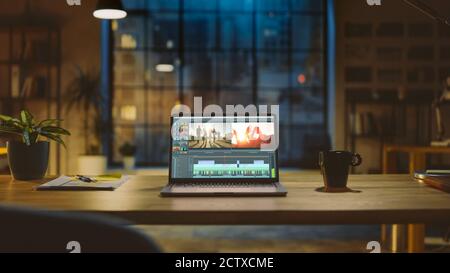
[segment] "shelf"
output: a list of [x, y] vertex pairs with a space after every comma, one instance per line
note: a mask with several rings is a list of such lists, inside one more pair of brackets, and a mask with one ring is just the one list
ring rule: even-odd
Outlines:
[[9, 65], [28, 66], [59, 66], [58, 60], [57, 62], [56, 60], [50, 61], [38, 61], [34, 60], [24, 61], [12, 60], [10, 61], [6, 60], [2, 60], [0, 63], [2, 65]]
[[51, 102], [57, 101], [57, 98], [52, 97], [50, 98], [45, 97], [43, 98], [22, 98], [4, 97], [0, 97], [0, 101], [5, 102], [12, 102], [10, 103], [17, 102], [32, 102], [37, 101], [35, 102], [44, 101], [53, 101]]
[[405, 92], [404, 98], [402, 99], [399, 98], [399, 93], [395, 91], [385, 91], [369, 92], [362, 89], [347, 89], [346, 93], [347, 101], [351, 103], [358, 103], [391, 104], [431, 104], [434, 99], [434, 93], [432, 92], [411, 90]]
[[357, 135], [353, 134], [352, 136], [351, 134], [351, 137], [356, 138], [374, 139], [379, 139], [383, 136], [377, 135], [371, 135], [367, 134]]

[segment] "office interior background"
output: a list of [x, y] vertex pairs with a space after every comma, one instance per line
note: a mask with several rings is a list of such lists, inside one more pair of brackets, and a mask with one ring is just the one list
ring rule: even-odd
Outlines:
[[[102, 23], [91, 16], [96, 1], [84, 1], [81, 6], [69, 6], [64, 1], [1, 1], [2, 15], [0, 37], [2, 45], [0, 55], [1, 108], [2, 113], [15, 114], [24, 106], [42, 117], [59, 117], [74, 134], [68, 141], [68, 149], [53, 148], [50, 173], [72, 173], [76, 171], [76, 158], [87, 150], [86, 145], [102, 146], [99, 153], [107, 156], [110, 168], [121, 167], [120, 147], [128, 141], [138, 147], [135, 156], [138, 167], [167, 166], [168, 161], [170, 110], [177, 104], [193, 105], [193, 96], [202, 96], [204, 106], [215, 103], [225, 108], [229, 104], [280, 105], [280, 162], [283, 167], [317, 169], [317, 151], [331, 148], [355, 150], [364, 155], [364, 164], [357, 171], [363, 173], [381, 173], [382, 144], [389, 143], [421, 145], [432, 142], [436, 130], [432, 103], [450, 72], [449, 52], [450, 44], [450, 30], [436, 23], [399, 1], [391, 1], [369, 8], [358, 0], [333, 1], [311, 0], [266, 0], [255, 1], [185, 0], [123, 1], [129, 15], [126, 19]], [[87, 141], [80, 112], [70, 107], [70, 85], [79, 69], [91, 76], [98, 75], [101, 100], [102, 129], [99, 141]], [[28, 78], [34, 78], [37, 86], [30, 94], [22, 95], [23, 86]], [[445, 165], [447, 157], [439, 156], [428, 159], [435, 165]], [[438, 10], [445, 10], [446, 1], [428, 1]], [[398, 156], [399, 170], [407, 170], [407, 160]], [[91, 122], [88, 131], [95, 135], [95, 123]], [[17, 83], [13, 73], [19, 73]]]

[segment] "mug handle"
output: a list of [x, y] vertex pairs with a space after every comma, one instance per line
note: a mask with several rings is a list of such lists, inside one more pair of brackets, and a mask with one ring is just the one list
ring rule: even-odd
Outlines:
[[356, 153], [352, 155], [352, 159], [351, 164], [353, 166], [357, 166], [361, 165], [362, 161], [362, 157], [358, 154]]

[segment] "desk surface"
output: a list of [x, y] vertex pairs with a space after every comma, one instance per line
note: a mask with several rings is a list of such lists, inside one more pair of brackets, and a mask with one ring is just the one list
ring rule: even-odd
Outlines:
[[42, 182], [23, 182], [13, 181], [9, 176], [0, 176], [0, 204], [11, 204], [66, 211], [105, 213], [121, 217], [139, 224], [209, 224], [213, 225], [230, 224], [262, 224], [270, 225], [293, 224], [366, 224], [441, 223], [450, 222], [450, 195], [425, 186], [414, 181], [407, 175], [361, 175], [351, 176], [349, 184], [354, 190], [360, 190], [360, 193], [319, 193], [314, 190], [322, 185], [322, 178], [318, 175], [303, 175], [299, 173], [285, 173], [280, 177], [289, 192], [287, 197], [273, 197], [231, 198], [227, 197], [207, 198], [161, 198], [158, 194], [167, 181], [167, 176], [137, 176], [114, 192], [45, 192], [32, 190], [37, 185]]

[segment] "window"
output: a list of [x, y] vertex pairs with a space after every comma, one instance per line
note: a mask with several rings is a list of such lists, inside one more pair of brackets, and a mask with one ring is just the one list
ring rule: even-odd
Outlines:
[[280, 165], [299, 166], [303, 155], [303, 140], [307, 135], [324, 134], [326, 126], [324, 70], [326, 72], [324, 61], [324, 24], [325, 1], [310, 0], [125, 0], [123, 2], [130, 14], [126, 19], [112, 22], [114, 41], [112, 46], [114, 61], [114, 80], [112, 101], [113, 133], [110, 156], [111, 162], [121, 162], [119, 147], [127, 141], [138, 145], [136, 159], [139, 165], [167, 165], [168, 161], [170, 112], [173, 106], [180, 103], [192, 106], [194, 96], [203, 96], [203, 105], [212, 103], [224, 106], [230, 104], [279, 104], [281, 115]]

